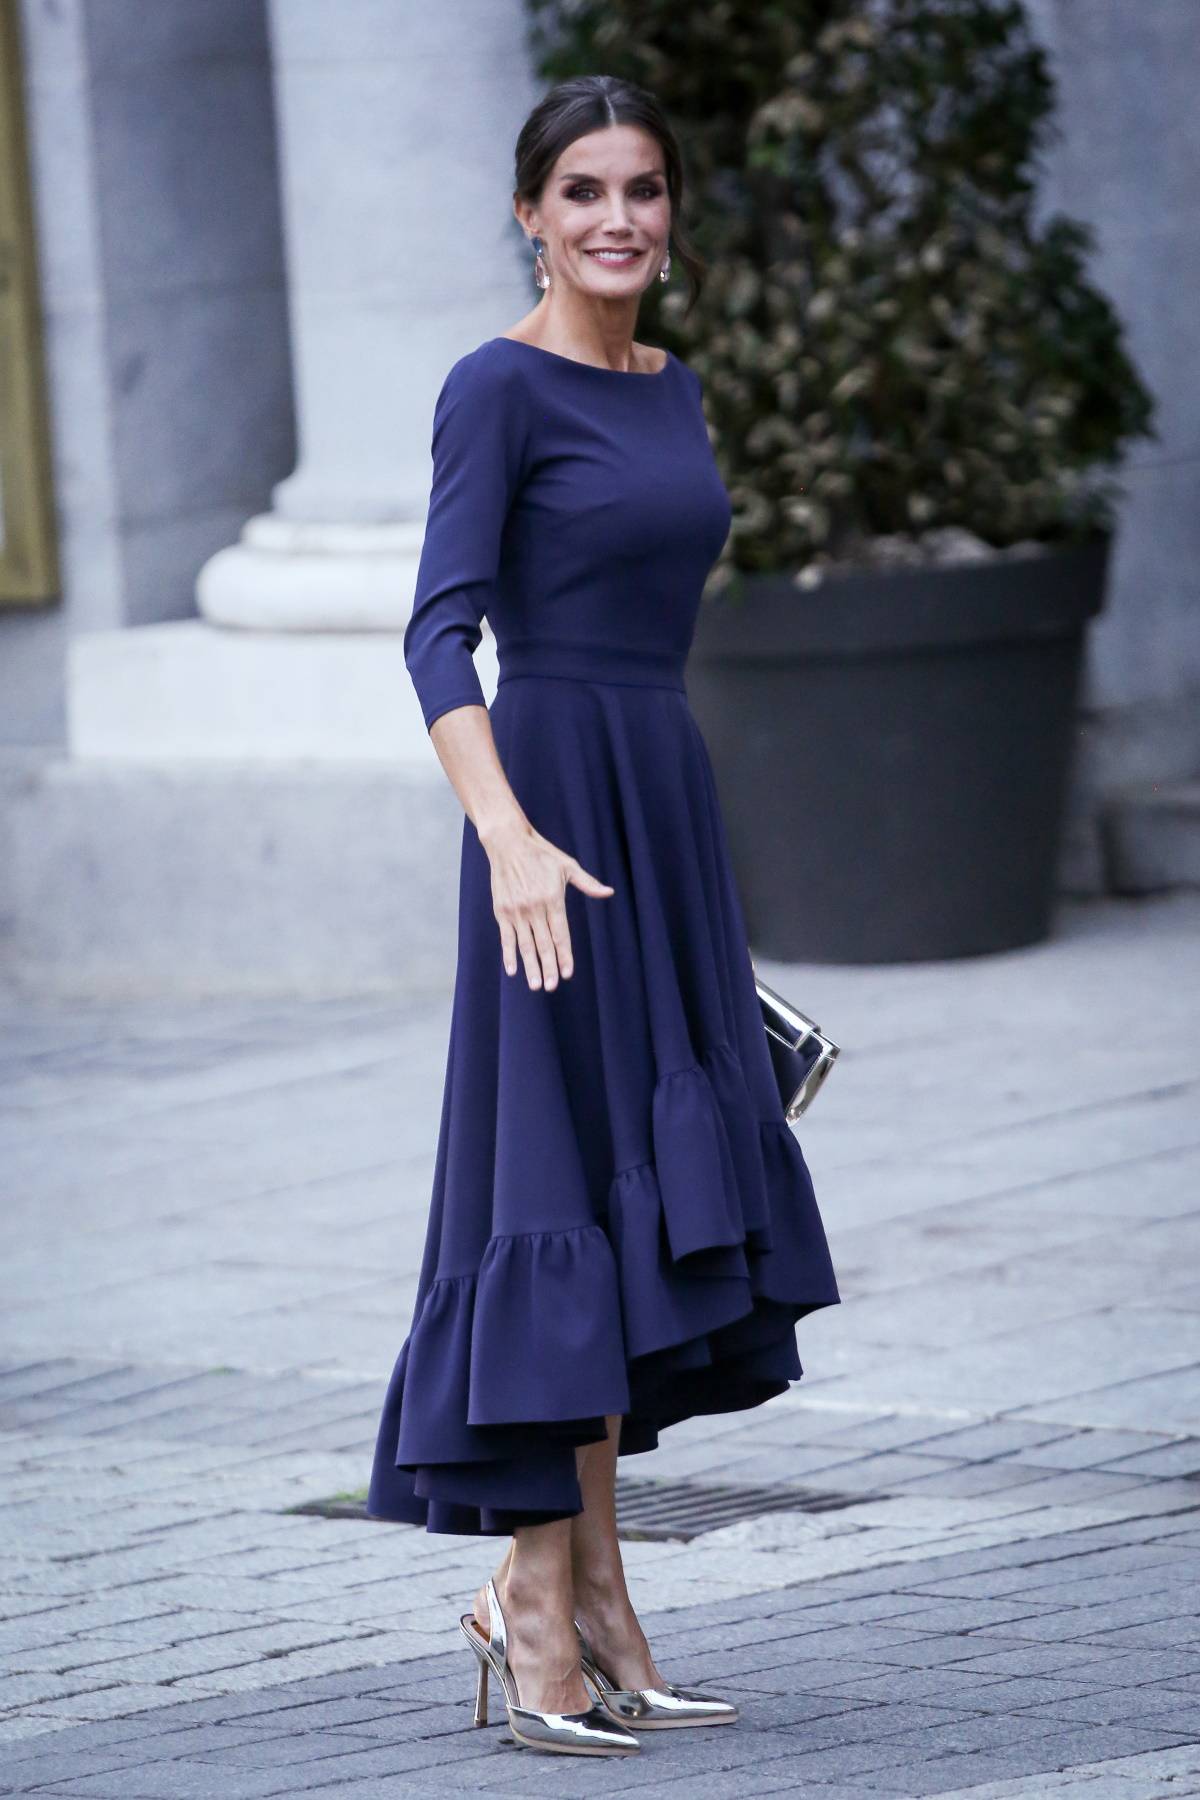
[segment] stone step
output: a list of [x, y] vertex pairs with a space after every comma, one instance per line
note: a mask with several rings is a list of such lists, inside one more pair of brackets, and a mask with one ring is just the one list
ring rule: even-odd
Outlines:
[[[220, 629], [195, 618], [153, 625], [78, 634], [68, 646], [66, 747], [75, 760], [141, 763], [177, 760], [198, 763], [365, 763], [439, 770], [404, 661], [400, 631], [276, 631]], [[487, 702], [494, 696], [498, 672], [494, 641], [486, 624], [475, 662]]]
[[1174, 888], [1200, 888], [1200, 778], [1182, 781], [1141, 784], [1109, 799], [1104, 811], [1102, 824], [1110, 883], [1113, 892], [1139, 894]]
[[[462, 808], [432, 755], [426, 769], [364, 761], [130, 761], [65, 757], [56, 751], [0, 752], [0, 985], [10, 991], [62, 996], [334, 995], [442, 990], [454, 965]], [[1135, 894], [1200, 886], [1200, 780], [1129, 787], [1102, 806], [1093, 891]]]
[[0, 983], [11, 991], [50, 996], [342, 995], [443, 989], [454, 960], [462, 808], [439, 766], [423, 771], [364, 763], [129, 764], [79, 761], [53, 752], [0, 754]]

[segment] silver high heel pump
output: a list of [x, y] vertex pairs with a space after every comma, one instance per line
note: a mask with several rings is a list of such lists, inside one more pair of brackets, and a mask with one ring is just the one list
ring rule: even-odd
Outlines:
[[734, 1723], [739, 1717], [736, 1705], [715, 1696], [669, 1684], [641, 1690], [621, 1690], [597, 1663], [581, 1626], [575, 1621], [581, 1645], [581, 1665], [585, 1679], [600, 1703], [615, 1718], [636, 1730], [677, 1727]]
[[473, 1725], [480, 1727], [488, 1724], [488, 1671], [497, 1676], [513, 1737], [530, 1748], [584, 1755], [626, 1754], [641, 1751], [637, 1738], [599, 1705], [577, 1713], [540, 1712], [520, 1705], [516, 1682], [508, 1662], [506, 1625], [493, 1579], [485, 1583], [491, 1633], [485, 1637], [472, 1612], [460, 1616], [460, 1628], [480, 1663]]

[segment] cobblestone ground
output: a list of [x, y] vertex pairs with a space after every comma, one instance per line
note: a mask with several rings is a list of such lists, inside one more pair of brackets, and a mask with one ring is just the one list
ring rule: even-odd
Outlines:
[[[516, 1749], [503, 1726], [472, 1730], [473, 1667], [454, 1623], [500, 1546], [287, 1509], [364, 1486], [384, 1382], [406, 1327], [420, 1251], [444, 1058], [447, 998], [339, 1002], [4, 1006], [0, 1147], [5, 1173], [0, 1270], [0, 1792], [137, 1800], [239, 1800], [328, 1789], [348, 1796], [686, 1794], [690, 1800], [805, 1791], [826, 1800], [883, 1795], [1146, 1800], [1200, 1794], [1200, 1265], [1200, 1047], [1195, 1026], [1200, 899], [1068, 906], [1051, 942], [1002, 957], [888, 970], [761, 967], [845, 1045], [837, 1071], [800, 1130], [829, 1230], [845, 1303], [799, 1326], [806, 1376], [786, 1397], [749, 1413], [679, 1426], [628, 1474], [794, 1486], [798, 1505], [680, 1542], [627, 1544], [633, 1594], [667, 1674], [737, 1696], [744, 1716], [734, 1729], [648, 1735], [637, 1759], [579, 1761]], [[803, 1511], [811, 1490], [837, 1490], [847, 1505]]]

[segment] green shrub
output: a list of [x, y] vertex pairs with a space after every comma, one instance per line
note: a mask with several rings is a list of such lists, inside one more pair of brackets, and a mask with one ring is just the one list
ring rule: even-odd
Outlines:
[[653, 285], [643, 301], [642, 327], [690, 361], [704, 379], [714, 446], [736, 510], [724, 567], [779, 571], [862, 557], [879, 536], [959, 527], [998, 547], [1024, 540], [1073, 541], [1111, 528], [1119, 489], [1113, 472], [1129, 439], [1153, 435], [1153, 403], [1123, 345], [1123, 330], [1108, 300], [1088, 282], [1091, 231], [1064, 216], [1035, 217], [1036, 164], [1052, 133], [1053, 81], [1018, 0], [625, 0], [527, 0], [534, 65], [545, 83], [596, 71], [632, 79], [655, 93], [682, 137], [690, 190], [686, 223], [710, 270], [699, 303], [688, 313], [684, 281]]

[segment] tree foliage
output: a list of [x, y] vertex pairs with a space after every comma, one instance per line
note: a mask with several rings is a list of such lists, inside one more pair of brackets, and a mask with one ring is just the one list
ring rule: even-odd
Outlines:
[[688, 313], [685, 283], [653, 284], [643, 303], [643, 323], [701, 373], [718, 458], [736, 507], [727, 560], [742, 569], [787, 569], [858, 557], [873, 538], [958, 526], [999, 547], [1023, 540], [1072, 541], [1111, 527], [1118, 489], [1113, 472], [1129, 439], [1153, 435], [1151, 399], [1126, 351], [1115, 310], [1088, 278], [1091, 230], [1061, 215], [1037, 216], [1037, 163], [1053, 132], [1053, 79], [1019, 0], [690, 0], [526, 0], [536, 72], [548, 83], [585, 72], [621, 75], [653, 91], [681, 136], [688, 175], [687, 228], [710, 268], [700, 302]]

